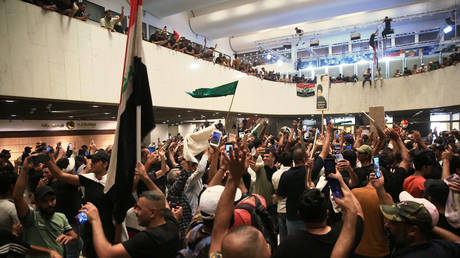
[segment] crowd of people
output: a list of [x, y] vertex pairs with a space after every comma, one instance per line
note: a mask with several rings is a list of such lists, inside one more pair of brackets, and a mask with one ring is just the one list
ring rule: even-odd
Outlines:
[[133, 181], [131, 208], [122, 224], [114, 222], [113, 214], [115, 205], [104, 192], [112, 147], [98, 148], [94, 141], [77, 149], [58, 143], [55, 147], [39, 141], [34, 148], [26, 146], [22, 155], [12, 162], [8, 149], [0, 152], [0, 210], [1, 254], [49, 255], [53, 257], [104, 257], [402, 257], [460, 257], [460, 156], [459, 131], [439, 133], [435, 131], [424, 137], [417, 131], [408, 131], [398, 127], [382, 129], [376, 125], [375, 132], [366, 127], [356, 127], [353, 133], [337, 130], [331, 122], [325, 127], [325, 135], [314, 129], [305, 130], [297, 120], [284, 127], [276, 135], [268, 135], [266, 122], [260, 124], [258, 133], [247, 129], [257, 124], [242, 123], [237, 134], [222, 132], [221, 140], [202, 137], [224, 127], [212, 125], [185, 137], [179, 136], [142, 148], [142, 158], [137, 164]]
[[450, 66], [455, 65], [460, 62], [460, 53], [455, 53], [449, 54], [449, 57], [444, 57], [441, 65], [438, 61], [434, 61], [436, 62], [431, 61], [426, 65], [422, 63], [419, 68], [416, 63], [413, 66], [411, 70], [409, 68], [405, 67], [402, 73], [398, 68], [393, 76], [394, 77], [408, 76], [410, 75], [422, 73], [432, 71], [446, 67]]

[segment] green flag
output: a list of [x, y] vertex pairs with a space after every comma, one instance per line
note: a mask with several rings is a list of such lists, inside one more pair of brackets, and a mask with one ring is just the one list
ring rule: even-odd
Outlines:
[[186, 93], [195, 98], [196, 98], [218, 97], [230, 95], [234, 95], [237, 87], [238, 81], [235, 81], [224, 85], [213, 88], [201, 88], [197, 89], [192, 92], [186, 92]]

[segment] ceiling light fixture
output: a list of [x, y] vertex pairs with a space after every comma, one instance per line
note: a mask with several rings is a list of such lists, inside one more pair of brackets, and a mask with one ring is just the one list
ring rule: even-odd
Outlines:
[[12, 100], [3, 100], [7, 103], [14, 103], [16, 101]]
[[98, 105], [93, 105], [90, 107], [97, 108], [101, 106]]

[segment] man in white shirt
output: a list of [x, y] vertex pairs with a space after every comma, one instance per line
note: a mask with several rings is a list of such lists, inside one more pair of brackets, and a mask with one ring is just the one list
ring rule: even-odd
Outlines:
[[[286, 198], [282, 198], [274, 195], [273, 201], [277, 203], [277, 213], [278, 213], [277, 217], [278, 221], [280, 238], [280, 243], [287, 236], [286, 215]], [[279, 159], [281, 166], [272, 176], [272, 181], [275, 192], [277, 191], [280, 179], [283, 173], [291, 168], [292, 164], [292, 155], [288, 152], [281, 152]]]
[[107, 28], [109, 30], [113, 32], [114, 30], [115, 32], [114, 26], [124, 18], [124, 6], [122, 6], [121, 9], [121, 15], [114, 18], [113, 19], [110, 10], [106, 10], [105, 12], [105, 16], [104, 17], [100, 19], [100, 23], [101, 27]]

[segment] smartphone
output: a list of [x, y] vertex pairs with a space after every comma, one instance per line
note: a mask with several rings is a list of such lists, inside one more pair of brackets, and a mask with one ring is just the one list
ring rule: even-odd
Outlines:
[[49, 146], [47, 146], [46, 149], [47, 152], [51, 151], [52, 148]]
[[72, 148], [72, 144], [70, 142], [68, 146], [70, 148]]
[[88, 154], [87, 150], [86, 152], [85, 150], [85, 156], [89, 155]]
[[230, 157], [230, 150], [233, 150], [233, 145], [231, 143], [227, 143], [229, 144], [226, 144], [226, 152], [228, 157]]
[[155, 147], [148, 147], [148, 149], [150, 153], [150, 154], [154, 152], [155, 151]]
[[380, 178], [381, 176], [381, 172], [379, 166], [379, 157], [374, 157], [374, 168], [375, 176], [376, 178]]
[[173, 209], [177, 207], [177, 204], [173, 202], [171, 203], [170, 204], [170, 208]]
[[210, 142], [210, 145], [213, 146], [218, 147], [222, 136], [222, 133], [219, 131], [214, 131], [213, 130], [212, 135]]
[[328, 175], [331, 173], [336, 173], [335, 164], [336, 166], [335, 159], [333, 158], [327, 158], [324, 164], [326, 175], [327, 180], [331, 189], [332, 194], [334, 198], [338, 198], [342, 199], [343, 198], [343, 194], [338, 180], [333, 178], [329, 178]]
[[43, 153], [37, 156], [33, 156], [32, 158], [32, 162], [35, 164], [33, 165], [37, 165], [41, 163], [44, 163], [50, 160], [49, 154], [47, 153]]
[[241, 140], [244, 136], [244, 132], [239, 132], [239, 137]]

